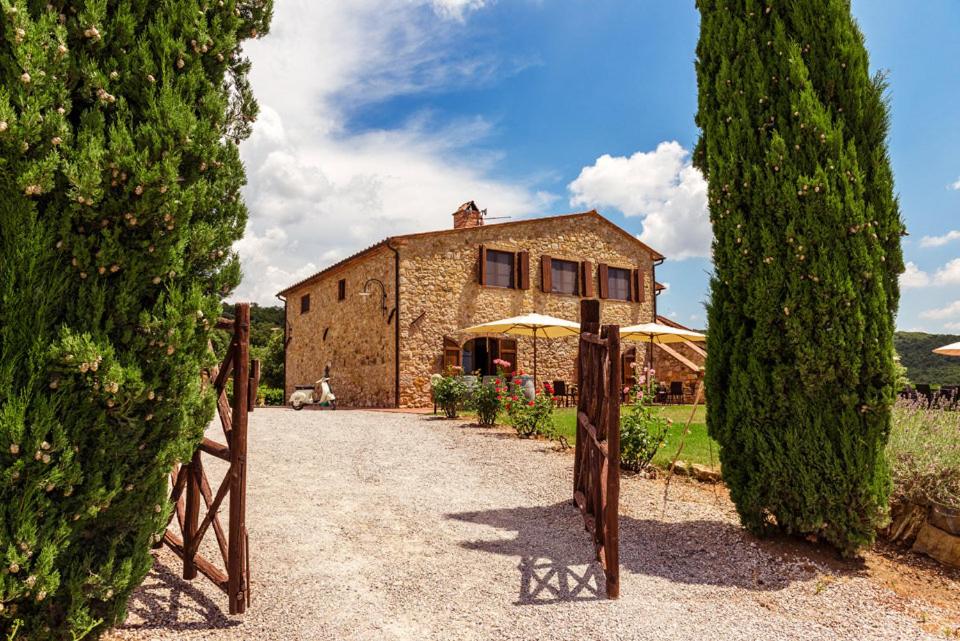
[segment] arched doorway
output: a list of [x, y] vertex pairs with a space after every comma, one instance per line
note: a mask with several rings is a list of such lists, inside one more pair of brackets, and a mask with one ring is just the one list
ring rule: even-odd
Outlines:
[[517, 361], [517, 340], [494, 337], [478, 337], [467, 341], [461, 348], [461, 364], [465, 373], [472, 373], [477, 372], [482, 376], [494, 375], [498, 372], [494, 361], [499, 359], [510, 363], [510, 371], [515, 373]]

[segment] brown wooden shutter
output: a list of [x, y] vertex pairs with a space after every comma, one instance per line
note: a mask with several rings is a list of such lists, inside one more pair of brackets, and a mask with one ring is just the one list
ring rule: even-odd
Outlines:
[[599, 299], [608, 299], [608, 266], [601, 262], [598, 266], [599, 288]]
[[541, 256], [541, 271], [542, 291], [546, 293], [552, 292], [552, 258], [549, 256]]
[[479, 245], [478, 270], [478, 278], [477, 282], [481, 285], [486, 285], [486, 280], [485, 274], [486, 270], [486, 249], [484, 245]]
[[641, 303], [645, 301], [645, 280], [643, 271], [640, 269], [634, 270], [636, 285], [636, 300]]
[[639, 271], [635, 269], [630, 271], [630, 300], [634, 302], [638, 302], [640, 300], [639, 295]]
[[443, 340], [443, 355], [441, 371], [444, 372], [451, 367], [461, 365], [461, 352], [459, 344], [456, 340], [446, 335]]
[[595, 284], [592, 261], [583, 261], [581, 264], [581, 286], [580, 290], [581, 296], [588, 298], [593, 298], [595, 295]]
[[517, 269], [518, 273], [517, 284], [518, 288], [522, 290], [528, 290], [530, 287], [530, 270], [529, 251], [520, 251], [517, 256]]

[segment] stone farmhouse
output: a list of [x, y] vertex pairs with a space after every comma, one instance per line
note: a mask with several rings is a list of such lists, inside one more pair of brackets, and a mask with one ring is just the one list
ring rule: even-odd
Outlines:
[[[657, 319], [656, 298], [662, 286], [656, 283], [655, 270], [665, 257], [594, 211], [484, 225], [484, 212], [470, 201], [453, 214], [453, 229], [389, 237], [283, 290], [278, 295], [285, 304], [285, 393], [288, 398], [298, 385], [311, 385], [329, 367], [339, 404], [350, 407], [421, 407], [431, 405], [430, 376], [456, 364], [468, 372], [495, 373], [495, 358], [513, 363], [515, 371], [532, 370], [532, 339], [461, 335], [458, 330], [489, 321], [534, 312], [577, 321], [581, 298], [600, 298], [603, 322], [630, 325]], [[575, 381], [576, 338], [538, 339], [538, 379]], [[704, 361], [693, 351], [660, 355], [659, 359], [685, 381]], [[648, 345], [626, 345], [625, 361], [646, 362]], [[632, 368], [625, 367], [627, 385], [632, 381]]]

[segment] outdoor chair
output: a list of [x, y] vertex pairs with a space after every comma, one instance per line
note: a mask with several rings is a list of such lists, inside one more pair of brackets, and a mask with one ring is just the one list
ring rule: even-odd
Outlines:
[[554, 380], [552, 383], [555, 397], [561, 399], [565, 407], [569, 406], [569, 397], [565, 381], [561, 380]]
[[930, 384], [917, 384], [916, 387], [917, 400], [922, 403], [929, 406], [933, 400], [933, 396]]
[[952, 409], [958, 400], [958, 392], [960, 392], [960, 386], [952, 385], [943, 385], [940, 390], [939, 395], [939, 403], [945, 408]]
[[684, 400], [684, 390], [682, 381], [672, 381], [670, 384], [669, 397], [671, 403], [682, 404]]

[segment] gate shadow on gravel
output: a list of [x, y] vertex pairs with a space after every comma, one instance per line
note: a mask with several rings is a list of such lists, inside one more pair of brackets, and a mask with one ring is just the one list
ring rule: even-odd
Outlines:
[[[629, 573], [659, 577], [676, 583], [733, 587], [755, 591], [773, 591], [786, 588], [795, 577], [781, 570], [781, 563], [761, 546], [751, 547], [747, 533], [739, 527], [723, 521], [701, 520], [674, 522], [641, 519], [620, 515], [620, 568]], [[517, 604], [541, 604], [595, 600], [605, 598], [603, 573], [597, 561], [589, 534], [584, 530], [582, 517], [572, 502], [562, 502], [550, 506], [510, 508], [448, 514], [449, 519], [488, 526], [517, 534], [514, 538], [464, 541], [460, 545], [464, 548], [519, 558], [520, 592]], [[624, 596], [629, 594], [630, 577], [621, 577]]]
[[134, 592], [128, 604], [128, 619], [120, 628], [129, 630], [148, 629], [160, 629], [177, 632], [196, 630], [209, 630], [230, 628], [239, 625], [242, 621], [229, 619], [217, 604], [190, 582], [182, 579], [177, 572], [158, 558], [153, 568], [144, 581]]

